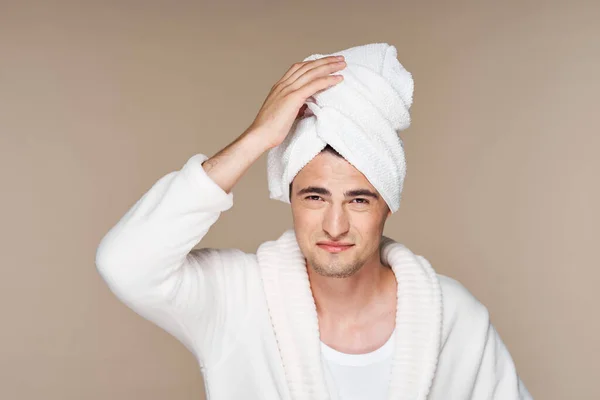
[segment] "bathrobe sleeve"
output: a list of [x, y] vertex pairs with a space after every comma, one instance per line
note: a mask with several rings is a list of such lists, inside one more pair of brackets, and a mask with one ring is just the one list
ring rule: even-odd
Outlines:
[[515, 365], [509, 352], [490, 320], [488, 310], [460, 283], [450, 278], [440, 275], [444, 308], [443, 333], [438, 366], [430, 394], [429, 399], [484, 400], [531, 400], [531, 396], [517, 373]]
[[96, 251], [96, 267], [114, 294], [129, 307], [176, 337], [206, 366], [216, 363], [231, 347], [248, 311], [248, 286], [251, 280], [247, 278], [254, 256], [235, 249], [194, 249], [223, 212], [233, 206], [232, 193], [226, 193], [203, 171], [202, 162], [208, 158], [200, 153], [189, 159], [180, 170], [169, 173], [158, 180], [103, 237]]

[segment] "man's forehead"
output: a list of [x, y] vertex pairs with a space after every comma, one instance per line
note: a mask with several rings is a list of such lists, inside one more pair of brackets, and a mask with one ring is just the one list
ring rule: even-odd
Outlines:
[[346, 180], [351, 181], [362, 180], [366, 183], [368, 183], [367, 178], [354, 166], [345, 159], [341, 157], [333, 155], [329, 153], [320, 153], [315, 157], [300, 170], [297, 175], [302, 178], [319, 179], [337, 179], [342, 181]]
[[379, 196], [379, 193], [363, 174], [359, 172], [351, 174], [336, 174], [321, 170], [307, 171], [303, 174], [298, 174], [293, 181], [294, 189], [297, 193], [302, 190], [306, 191], [307, 188], [319, 190], [312, 190], [315, 192], [330, 192], [327, 194], [336, 193], [345, 193], [363, 191], [371, 192]]
[[321, 152], [301, 169], [292, 181], [291, 188], [293, 183], [294, 192], [298, 193], [299, 191], [308, 187], [316, 187], [324, 189], [336, 195], [359, 191], [369, 191], [375, 194], [379, 197], [379, 193], [362, 172], [361, 172], [343, 157], [326, 152]]
[[319, 187], [334, 191], [365, 190], [370, 190], [374, 192], [377, 192], [373, 185], [364, 177], [355, 177], [351, 178], [347, 177], [337, 177], [333, 178], [325, 176], [306, 176], [302, 177], [297, 177], [294, 181], [294, 186], [297, 190], [303, 187]]

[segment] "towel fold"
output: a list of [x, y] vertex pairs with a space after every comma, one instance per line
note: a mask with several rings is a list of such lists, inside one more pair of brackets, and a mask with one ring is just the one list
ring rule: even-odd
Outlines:
[[303, 61], [314, 60], [331, 55], [344, 55], [347, 67], [335, 73], [345, 76], [343, 81], [307, 99], [307, 116], [296, 120], [285, 140], [278, 146], [270, 150], [267, 157], [268, 184], [271, 198], [289, 203], [289, 185], [299, 171], [315, 157], [328, 144], [363, 174], [377, 190], [393, 212], [398, 211], [406, 170], [403, 142], [398, 134], [410, 125], [410, 110], [414, 88], [412, 76], [398, 61], [396, 48], [386, 43], [374, 43], [354, 47], [330, 54], [313, 54]]

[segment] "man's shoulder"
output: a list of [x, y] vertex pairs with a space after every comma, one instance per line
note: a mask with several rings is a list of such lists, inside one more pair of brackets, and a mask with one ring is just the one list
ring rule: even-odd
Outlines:
[[462, 283], [455, 279], [446, 275], [436, 273], [442, 292], [445, 301], [450, 301], [453, 305], [460, 306], [469, 306], [479, 302], [477, 299]]
[[441, 289], [443, 306], [444, 336], [447, 337], [451, 331], [456, 330], [464, 332], [474, 330], [486, 330], [489, 323], [489, 314], [487, 308], [461, 283], [457, 280], [441, 274], [437, 274]]

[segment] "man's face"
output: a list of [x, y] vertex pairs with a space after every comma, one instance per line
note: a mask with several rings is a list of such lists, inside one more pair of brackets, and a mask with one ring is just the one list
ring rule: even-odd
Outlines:
[[308, 265], [321, 275], [331, 277], [348, 277], [355, 274], [366, 262], [379, 262], [379, 247], [386, 219], [391, 213], [386, 203], [364, 175], [344, 159], [328, 152], [323, 152], [318, 155], [299, 172], [293, 181], [291, 192], [291, 205], [296, 237], [300, 248], [307, 260]]

